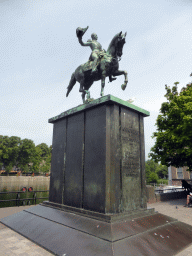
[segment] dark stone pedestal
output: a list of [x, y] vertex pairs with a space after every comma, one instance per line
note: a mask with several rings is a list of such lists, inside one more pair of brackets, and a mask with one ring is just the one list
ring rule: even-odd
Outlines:
[[53, 135], [53, 144], [50, 189], [49, 201], [98, 212], [105, 213], [119, 213], [146, 208], [147, 202], [144, 164], [145, 166], [144, 147], [144, 136], [143, 117], [150, 115], [148, 112], [133, 105], [112, 96], [108, 95], [85, 105], [77, 107], [49, 120], [49, 122], [54, 124]]
[[147, 209], [147, 201], [145, 175], [144, 136], [143, 117], [150, 116], [148, 112], [133, 105], [110, 95], [108, 95], [92, 102], [67, 111], [49, 120], [49, 122], [54, 124], [53, 135], [53, 145], [49, 201], [37, 206], [2, 219], [1, 222], [21, 234], [57, 255], [76, 256], [111, 255], [115, 256], [162, 255], [174, 255], [192, 242], [192, 227], [167, 216], [155, 213], [153, 209]]

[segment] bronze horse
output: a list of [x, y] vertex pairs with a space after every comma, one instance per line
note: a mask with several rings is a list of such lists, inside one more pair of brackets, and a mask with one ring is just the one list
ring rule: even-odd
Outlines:
[[67, 88], [67, 92], [66, 97], [67, 97], [72, 89], [76, 82], [77, 80], [80, 84], [80, 90], [78, 91], [82, 92], [82, 95], [83, 103], [85, 103], [85, 96], [87, 93], [87, 98], [91, 97], [90, 96], [89, 91], [88, 91], [91, 86], [95, 80], [96, 81], [101, 80], [101, 91], [100, 95], [102, 96], [104, 95], [105, 79], [105, 78], [109, 76], [109, 78], [110, 82], [111, 81], [115, 79], [110, 77], [113, 76], [125, 75], [125, 80], [121, 87], [124, 91], [126, 87], [128, 82], [128, 80], [127, 71], [118, 70], [119, 66], [119, 59], [117, 58], [121, 58], [123, 52], [122, 52], [125, 41], [126, 33], [124, 34], [123, 35], [121, 31], [120, 33], [116, 34], [109, 45], [107, 52], [104, 53], [99, 62], [97, 66], [97, 72], [94, 74], [95, 75], [91, 74], [91, 67], [92, 61], [89, 60], [89, 61], [84, 64], [80, 65], [71, 76], [71, 79]]

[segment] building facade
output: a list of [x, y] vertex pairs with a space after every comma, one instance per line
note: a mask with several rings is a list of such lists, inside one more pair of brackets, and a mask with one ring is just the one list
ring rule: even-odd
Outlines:
[[190, 172], [186, 171], [187, 167], [181, 167], [177, 168], [172, 166], [169, 166], [168, 169], [169, 185], [175, 185], [180, 186], [182, 185], [181, 180], [185, 180], [190, 184], [192, 184], [192, 172]]

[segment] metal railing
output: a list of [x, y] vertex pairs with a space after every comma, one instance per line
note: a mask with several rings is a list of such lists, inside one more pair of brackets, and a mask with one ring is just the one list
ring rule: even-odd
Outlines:
[[[20, 194], [22, 193], [26, 193], [26, 191], [22, 191], [8, 192], [0, 192], [0, 196], [2, 194], [9, 194], [14, 193], [12, 194], [17, 194], [16, 199], [10, 199], [4, 200], [0, 200], [0, 203], [3, 202], [16, 201], [16, 206], [25, 205], [25, 201], [27, 201], [27, 205], [31, 205], [31, 202], [30, 202], [32, 199], [32, 204], [34, 204], [34, 202], [36, 206], [36, 203], [37, 199], [48, 199], [48, 197], [37, 197], [36, 194], [38, 192], [49, 192], [49, 190], [42, 190], [44, 191], [40, 190], [42, 191], [32, 191], [29, 193], [33, 193], [33, 197], [31, 198], [20, 198]], [[22, 204], [19, 203], [22, 202]]]
[[165, 191], [176, 192], [180, 192], [178, 190], [184, 191], [186, 189], [182, 188], [169, 188], [171, 189], [166, 188], [164, 189], [155, 189], [155, 194], [156, 192], [159, 193], [165, 193]]

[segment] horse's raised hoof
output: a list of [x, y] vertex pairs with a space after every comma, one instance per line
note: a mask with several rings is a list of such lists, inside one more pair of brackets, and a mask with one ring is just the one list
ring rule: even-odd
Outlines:
[[128, 84], [122, 84], [121, 86], [122, 90], [126, 90], [125, 89], [127, 85]]

